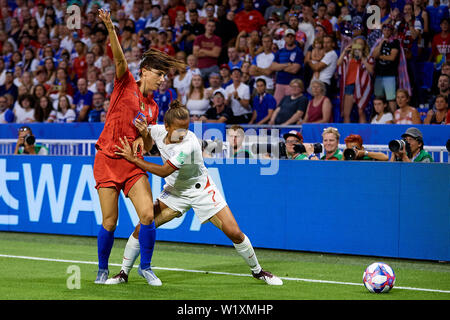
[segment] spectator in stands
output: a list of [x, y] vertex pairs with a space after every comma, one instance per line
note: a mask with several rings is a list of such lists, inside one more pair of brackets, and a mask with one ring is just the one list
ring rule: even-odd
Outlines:
[[15, 116], [16, 120], [16, 123], [31, 123], [36, 121], [35, 115], [34, 100], [32, 95], [25, 93], [27, 94], [20, 95], [18, 99], [18, 104], [15, 105], [14, 110], [13, 109]]
[[27, 47], [29, 48], [25, 48], [24, 52], [23, 63], [23, 69], [24, 71], [35, 72], [39, 64], [39, 60], [35, 57], [35, 53], [32, 47]]
[[86, 46], [81, 40], [77, 40], [76, 42], [75, 40], [75, 46], [76, 56], [73, 60], [73, 69], [77, 79], [86, 78], [87, 67], [86, 58]]
[[288, 8], [283, 5], [281, 0], [274, 0], [273, 2], [272, 0], [272, 5], [267, 8], [264, 13], [264, 18], [266, 21], [270, 18], [274, 18], [278, 20], [283, 20], [288, 9]]
[[14, 101], [16, 101], [18, 96], [18, 88], [14, 83], [13, 69], [7, 69], [5, 73], [5, 81], [4, 85], [0, 86], [0, 96], [2, 96], [8, 93], [12, 95], [14, 99]]
[[343, 155], [342, 151], [338, 148], [340, 136], [339, 130], [333, 127], [328, 127], [323, 130], [322, 136], [323, 140], [322, 141], [325, 154], [321, 158], [321, 160], [342, 160]]
[[400, 43], [398, 39], [393, 38], [394, 27], [390, 24], [386, 24], [382, 26], [383, 37], [375, 47], [372, 54], [375, 59], [375, 71], [374, 94], [377, 96], [384, 96], [388, 102], [391, 113], [394, 113], [396, 109], [396, 102], [395, 104], [397, 86], [396, 81], [396, 76], [398, 73], [399, 57], [401, 48], [400, 47]]
[[77, 87], [78, 89], [75, 94], [73, 100], [72, 105], [72, 109], [74, 109], [77, 115], [77, 122], [87, 121], [87, 116], [92, 104], [93, 92], [87, 89], [87, 82], [85, 78], [80, 78], [77, 82]]
[[438, 95], [435, 100], [435, 104], [434, 107], [429, 110], [425, 119], [424, 120], [424, 124], [446, 124], [446, 120], [448, 111], [448, 101], [446, 96], [442, 95]]
[[[442, 95], [447, 97], [447, 101], [449, 96], [450, 90], [450, 76], [444, 73], [439, 76], [437, 84], [437, 95]], [[435, 96], [433, 96], [431, 102], [432, 106], [434, 104]]]
[[236, 124], [231, 126], [231, 127], [227, 129], [227, 141], [229, 145], [228, 154], [227, 152], [227, 157], [232, 158], [253, 158], [251, 152], [243, 145], [245, 137], [244, 130], [242, 126]]
[[92, 109], [89, 111], [88, 116], [88, 122], [101, 122], [101, 115], [103, 111], [104, 100], [105, 100], [104, 96], [100, 93], [94, 93], [93, 96]]
[[228, 123], [233, 118], [233, 114], [231, 108], [225, 104], [225, 95], [219, 90], [214, 93], [212, 101], [212, 107], [207, 110], [204, 115], [201, 116], [199, 120], [203, 122], [210, 123]]
[[216, 12], [217, 14], [217, 18], [215, 34], [222, 40], [222, 48], [221, 53], [218, 60], [220, 66], [228, 61], [227, 56], [227, 49], [231, 46], [231, 42], [236, 38], [239, 32], [237, 27], [233, 20], [232, 22], [226, 18], [226, 9], [224, 5], [218, 5]]
[[259, 31], [266, 23], [266, 22], [262, 14], [258, 11], [254, 9], [252, 0], [244, 0], [243, 3], [244, 10], [240, 11], [241, 12], [236, 13], [234, 20], [238, 28], [238, 32], [245, 31], [248, 33], [255, 31]]
[[152, 7], [151, 16], [149, 17], [147, 17], [147, 21], [145, 27], [146, 28], [152, 27], [155, 28], [159, 29], [161, 28], [162, 12], [161, 6], [158, 4], [153, 4]]
[[239, 124], [246, 124], [250, 121], [252, 116], [252, 112], [250, 102], [250, 90], [249, 86], [241, 82], [241, 78], [242, 74], [241, 69], [237, 68], [232, 69], [231, 78], [233, 83], [229, 85], [225, 88], [226, 100], [226, 104], [231, 106], [233, 113], [233, 118], [232, 123]]
[[278, 104], [287, 93], [291, 79], [298, 78], [298, 74], [303, 66], [304, 60], [303, 51], [296, 45], [295, 38], [295, 31], [291, 29], [288, 29], [284, 31], [285, 47], [275, 53], [275, 57], [270, 67], [270, 71], [276, 72], [275, 91], [274, 96]]
[[211, 73], [209, 76], [209, 87], [206, 89], [205, 94], [206, 92], [206, 97], [212, 101], [214, 94], [218, 91], [222, 92], [222, 93], [225, 98], [225, 90], [222, 86], [222, 80], [219, 74], [217, 73]]
[[168, 34], [166, 30], [159, 30], [157, 38], [158, 40], [152, 47], [166, 53], [171, 56], [175, 56], [176, 53], [174, 48], [170, 43], [170, 41], [168, 41]]
[[417, 109], [409, 105], [410, 97], [408, 93], [405, 89], [397, 89], [396, 100], [398, 108], [394, 114], [394, 122], [397, 124], [421, 124], [422, 122], [419, 113]]
[[304, 119], [302, 123], [331, 123], [333, 118], [332, 117], [332, 105], [330, 99], [325, 95], [326, 91], [326, 87], [324, 83], [319, 80], [313, 80], [310, 85], [311, 91], [313, 98], [309, 102], [306, 110]]
[[159, 111], [158, 120], [156, 120], [160, 123], [164, 123], [164, 115], [169, 108], [171, 102], [178, 98], [175, 89], [171, 88], [171, 83], [169, 79], [164, 80], [166, 81], [161, 82], [158, 89], [153, 92], [153, 100], [157, 103]]
[[325, 28], [326, 34], [331, 35], [333, 34], [333, 29], [332, 25], [329, 20], [325, 18], [325, 16], [327, 12], [327, 5], [324, 3], [319, 3], [318, 7], [317, 8], [317, 16], [315, 19], [315, 23], [319, 25], [321, 25]]
[[[303, 139], [303, 137], [301, 133], [294, 130], [290, 131], [290, 132], [283, 135], [285, 142], [286, 149], [287, 159], [298, 160], [318, 160], [317, 156], [314, 153], [314, 146], [311, 144], [303, 144]], [[304, 145], [306, 152], [300, 153], [295, 150], [295, 145], [299, 145], [297, 144], [302, 144]]]
[[444, 4], [443, 1], [439, 0], [433, 0], [431, 5], [429, 5], [425, 8], [428, 14], [430, 23], [430, 31], [435, 34], [437, 34], [441, 32], [440, 22], [445, 18], [449, 18], [449, 14], [448, 5]]
[[8, 107], [7, 100], [5, 96], [0, 96], [0, 124], [3, 123], [13, 123], [15, 119], [15, 117], [13, 111], [9, 108]]
[[313, 63], [311, 60], [307, 63], [313, 72], [319, 72], [319, 76], [318, 80], [322, 81], [326, 87], [326, 95], [331, 98], [335, 88], [332, 82], [337, 65], [338, 57], [334, 49], [335, 42], [334, 41], [334, 37], [330, 35], [324, 35], [323, 40], [323, 47], [325, 51], [325, 55], [319, 63]]
[[271, 94], [267, 92], [266, 87], [266, 82], [264, 78], [260, 78], [256, 80], [256, 94], [255, 94], [252, 102], [253, 114], [249, 124], [258, 124], [256, 125], [267, 124], [271, 119], [273, 113], [277, 106], [275, 98]]
[[186, 106], [190, 113], [191, 122], [198, 121], [203, 114], [207, 111], [210, 106], [210, 102], [205, 93], [205, 89], [203, 80], [200, 74], [194, 74], [192, 77], [191, 85], [186, 97]]
[[194, 39], [193, 53], [197, 58], [198, 67], [206, 84], [211, 73], [219, 73], [218, 60], [220, 54], [222, 49], [222, 42], [220, 38], [216, 35], [214, 35], [215, 27], [215, 22], [212, 20], [208, 20], [205, 25], [205, 33], [201, 35], [196, 36], [195, 41]]
[[289, 85], [290, 89], [290, 94], [284, 96], [273, 113], [269, 122], [269, 124], [282, 125], [286, 125], [299, 124], [303, 122], [303, 119], [307, 110], [308, 102], [307, 97], [303, 95], [304, 90], [304, 86], [303, 82], [299, 79], [292, 79]]
[[56, 122], [59, 123], [68, 123], [75, 122], [76, 118], [76, 114], [75, 110], [70, 107], [70, 102], [67, 96], [60, 96], [58, 100]]
[[198, 21], [198, 13], [196, 9], [190, 9], [189, 12], [189, 22], [183, 28], [181, 39], [184, 43], [187, 54], [191, 54], [193, 51], [193, 45], [196, 36], [200, 35], [205, 33], [205, 26]]
[[35, 111], [34, 115], [37, 122], [42, 122], [51, 123], [55, 121], [57, 112], [54, 109], [52, 100], [47, 96], [42, 96], [39, 100], [35, 100], [36, 102]]
[[308, 3], [304, 2], [302, 6], [302, 21], [299, 23], [298, 28], [300, 30], [306, 35], [306, 41], [304, 47], [304, 52], [307, 52], [308, 50], [315, 38], [315, 25], [314, 16], [313, 18], [314, 12], [312, 6]]
[[36, 155], [48, 155], [48, 148], [40, 144], [35, 142], [36, 139], [32, 132], [31, 128], [27, 126], [22, 126], [18, 132], [18, 138], [15, 149], [14, 154], [17, 155], [23, 154]]
[[346, 151], [343, 152], [344, 156], [344, 160], [369, 160], [388, 161], [389, 157], [385, 153], [381, 152], [376, 152], [365, 150], [363, 145], [363, 141], [361, 136], [357, 134], [351, 134], [344, 139], [346, 145], [346, 149], [352, 149], [355, 153], [355, 157], [349, 159], [345, 158]]
[[[358, 106], [359, 123], [366, 123], [365, 110], [369, 102], [373, 86], [372, 80], [372, 76], [374, 72], [374, 61], [372, 57], [369, 57], [369, 48], [367, 43], [363, 37], [358, 37], [348, 46], [343, 50], [337, 62], [341, 79], [340, 86], [341, 108], [343, 112], [344, 123], [351, 123], [350, 115], [355, 102]], [[358, 85], [359, 91], [355, 90]]]
[[234, 46], [230, 46], [228, 49], [228, 64], [229, 70], [233, 70], [235, 68], [240, 68], [242, 67], [243, 59], [239, 56], [237, 48]]
[[394, 123], [393, 120], [393, 115], [390, 111], [386, 100], [384, 97], [375, 97], [373, 100], [373, 111], [371, 119], [371, 124], [390, 124]]
[[411, 127], [406, 130], [402, 137], [407, 143], [409, 145], [409, 149], [406, 146], [397, 152], [392, 152], [390, 160], [392, 162], [396, 161], [405, 162], [414, 162], [429, 163], [434, 161], [430, 154], [423, 149], [424, 145], [422, 132], [418, 128]]
[[255, 78], [255, 88], [257, 88], [257, 83], [256, 83], [258, 79], [263, 79], [266, 84], [266, 92], [273, 95], [274, 91], [273, 71], [270, 68], [271, 65], [275, 58], [275, 55], [272, 50], [273, 46], [273, 42], [271, 34], [266, 34], [262, 36], [262, 47], [263, 51], [255, 56], [252, 62], [249, 72], [251, 76]]

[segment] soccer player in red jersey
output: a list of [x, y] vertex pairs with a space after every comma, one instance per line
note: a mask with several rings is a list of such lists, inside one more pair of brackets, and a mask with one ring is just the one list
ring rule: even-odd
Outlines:
[[[118, 198], [121, 190], [130, 198], [138, 214], [141, 226], [139, 241], [141, 252], [141, 260], [138, 272], [151, 285], [160, 286], [161, 282], [152, 271], [150, 265], [156, 236], [154, 218], [152, 195], [147, 173], [140, 168], [115, 154], [120, 137], [127, 136], [131, 142], [139, 138], [139, 133], [134, 124], [136, 119], [144, 120], [148, 123], [155, 123], [158, 116], [158, 107], [151, 96], [152, 92], [158, 88], [166, 73], [172, 68], [180, 69], [185, 68], [184, 63], [177, 60], [160, 51], [151, 49], [144, 53], [140, 66], [140, 81], [135, 81], [130, 71], [112, 22], [109, 13], [99, 8], [99, 17], [104, 23], [108, 31], [116, 71], [114, 89], [110, 99], [110, 106], [107, 113], [104, 128], [96, 144], [97, 153], [94, 164], [94, 175], [102, 212], [102, 224], [98, 236], [98, 249], [99, 269], [95, 283], [104, 284], [108, 277], [108, 262], [114, 239], [114, 234], [118, 217]], [[134, 151], [142, 158], [138, 143], [134, 143]]]

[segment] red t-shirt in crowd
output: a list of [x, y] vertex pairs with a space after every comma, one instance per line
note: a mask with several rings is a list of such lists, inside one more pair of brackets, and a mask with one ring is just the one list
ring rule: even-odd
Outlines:
[[446, 61], [449, 61], [450, 57], [450, 34], [449, 32], [445, 38], [442, 37], [441, 32], [433, 37], [432, 46], [432, 56], [434, 61], [439, 54], [446, 55]]
[[[203, 34], [198, 36], [197, 36], [194, 41], [194, 46], [198, 46], [201, 49], [211, 50], [215, 47], [217, 47], [221, 48], [222, 46], [221, 40], [218, 36], [214, 35], [212, 37], [208, 38]], [[197, 67], [200, 69], [211, 67], [218, 64], [218, 59], [213, 57], [198, 57]]]
[[247, 11], [244, 10], [239, 12], [235, 15], [234, 21], [238, 28], [239, 33], [240, 32], [244, 30], [248, 33], [252, 32], [253, 31], [259, 31], [266, 23], [266, 22], [263, 16], [259, 11], [255, 10]]

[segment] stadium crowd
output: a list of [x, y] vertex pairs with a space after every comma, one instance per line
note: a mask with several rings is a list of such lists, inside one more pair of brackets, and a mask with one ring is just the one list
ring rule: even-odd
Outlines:
[[[192, 121], [279, 125], [310, 123], [357, 122], [362, 123], [449, 124], [448, 96], [450, 89], [450, 46], [449, 11], [447, 0], [325, 0], [321, 1], [295, 0], [116, 0], [69, 1], [50, 0], [0, 0], [0, 123], [65, 122], [101, 122], [105, 119], [114, 85], [114, 65], [106, 29], [96, 13], [101, 8], [109, 10], [132, 74], [138, 79], [140, 56], [151, 46], [187, 62], [188, 69], [180, 73], [170, 72], [154, 95], [160, 111], [158, 121], [162, 122], [163, 116], [172, 100], [178, 99], [188, 106]], [[72, 5], [79, 6], [81, 15], [80, 25], [74, 27], [72, 11], [66, 11]], [[369, 9], [372, 4], [380, 10], [380, 22]]]

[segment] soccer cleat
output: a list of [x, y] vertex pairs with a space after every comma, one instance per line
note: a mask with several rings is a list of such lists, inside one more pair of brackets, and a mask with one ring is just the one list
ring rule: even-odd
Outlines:
[[139, 266], [138, 269], [138, 274], [146, 279], [149, 285], [154, 286], [161, 286], [162, 284], [161, 280], [154, 274], [150, 267], [146, 269], [141, 269], [141, 266]]
[[257, 279], [265, 281], [268, 285], [283, 285], [283, 281], [281, 279], [267, 271], [262, 270], [258, 273], [257, 274], [252, 272], [253, 277]]
[[105, 284], [106, 280], [108, 279], [109, 271], [108, 269], [99, 269], [97, 275], [96, 279], [94, 283], [97, 284]]
[[106, 280], [105, 284], [116, 284], [127, 283], [128, 281], [128, 276], [122, 269], [118, 274], [113, 277]]

